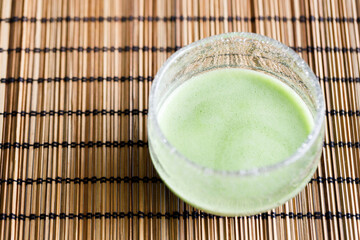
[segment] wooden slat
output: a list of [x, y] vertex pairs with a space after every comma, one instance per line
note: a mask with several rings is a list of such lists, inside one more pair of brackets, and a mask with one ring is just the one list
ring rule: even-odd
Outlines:
[[[360, 42], [359, 31], [360, 3], [355, 0], [322, 1], [318, 0], [275, 1], [265, 0], [188, 0], [180, 1], [158, 0], [136, 0], [130, 1], [98, 0], [26, 0], [13, 1], [0, 0], [0, 239], [223, 239], [360, 239], [360, 233], [360, 79]], [[263, 215], [229, 218], [204, 215], [175, 196], [161, 181], [152, 165], [147, 146], [147, 118], [148, 98], [153, 78], [162, 64], [178, 48], [205, 37], [231, 31], [243, 31], [260, 33], [276, 39], [295, 49], [319, 78], [327, 109], [323, 153], [319, 167], [312, 180], [302, 192], [285, 204]]]

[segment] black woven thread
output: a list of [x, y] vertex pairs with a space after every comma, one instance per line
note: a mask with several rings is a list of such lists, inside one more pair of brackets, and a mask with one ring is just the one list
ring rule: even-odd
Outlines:
[[360, 48], [358, 47], [352, 48], [354, 47], [348, 47], [350, 48], [345, 47], [341, 47], [341, 48], [336, 46], [332, 47], [328, 46], [321, 47], [323, 46], [312, 46], [300, 47], [302, 46], [297, 47], [291, 46], [290, 48], [297, 52], [305, 52], [309, 53], [318, 52], [324, 52], [328, 53], [333, 52], [340, 52], [344, 53], [348, 52], [353, 53], [360, 53]]
[[[37, 142], [33, 143], [21, 143], [17, 142], [9, 143], [11, 142], [0, 143], [0, 149], [17, 148], [29, 148], [31, 147], [38, 148], [42, 147], [47, 148], [51, 147], [56, 148], [61, 147], [65, 148], [69, 147], [74, 148], [78, 147], [82, 148], [89, 147], [89, 148], [96, 147], [127, 147], [132, 146], [145, 147], [149, 144], [141, 140], [135, 141], [130, 140], [128, 141], [119, 141], [121, 142], [116, 141], [112, 142], [110, 141], [104, 142], [100, 141], [78, 142], [69, 142], [65, 141], [61, 142], [47, 142], [41, 143]], [[337, 142], [331, 141], [328, 143], [324, 142], [323, 146], [326, 147], [328, 146], [332, 148], [338, 147], [359, 148], [360, 146], [359, 142], [345, 142], [341, 141]]]
[[319, 78], [318, 76], [318, 80], [326, 82], [342, 82], [346, 83], [347, 82], [351, 83], [355, 82], [358, 83], [360, 82], [360, 78], [358, 77], [327, 77]]
[[360, 146], [359, 142], [347, 142], [341, 141], [337, 142], [331, 141], [327, 143], [325, 141], [323, 145], [325, 147], [335, 148], [337, 147], [344, 148], [344, 147], [351, 148], [359, 148]]
[[[47, 82], [62, 82], [60, 81], [68, 82], [72, 81], [73, 82], [81, 81], [82, 82], [92, 82], [96, 81], [101, 82], [106, 81], [110, 82], [111, 81], [118, 82], [133, 81], [137, 81], [141, 82], [146, 81], [151, 82], [154, 78], [151, 76], [146, 77], [140, 76], [129, 76], [127, 77], [124, 76], [120, 77], [66, 77], [62, 78], [58, 77], [52, 78], [40, 78], [36, 79], [32, 78], [21, 78], [23, 77], [15, 78], [11, 77], [7, 78], [1, 78], [0, 83], [7, 83], [7, 84], [16, 82], [20, 82], [31, 83], [36, 82], [40, 83]], [[341, 77], [343, 78], [335, 77], [324, 77], [322, 78], [318, 77], [318, 80], [326, 82], [342, 82], [347, 83], [360, 82], [360, 78], [356, 77]]]
[[[128, 211], [130, 212], [107, 212], [103, 213], [99, 212], [91, 213], [92, 212], [78, 214], [72, 213], [68, 214], [64, 213], [55, 214], [57, 213], [44, 213], [39, 215], [35, 214], [26, 215], [22, 214], [17, 215], [13, 213], [8, 214], [4, 213], [0, 213], [0, 220], [12, 219], [15, 220], [23, 220], [30, 219], [28, 220], [45, 219], [77, 219], [81, 220], [86, 219], [91, 219], [116, 218], [114, 219], [123, 218], [148, 218], [150, 219], [155, 218], [159, 219], [163, 218], [168, 219], [186, 219], [193, 218], [191, 219], [206, 218], [223, 218], [223, 217], [210, 214], [202, 212], [193, 211], [191, 212], [185, 211], [181, 213], [176, 211], [171, 213], [167, 212], [163, 213], [159, 212], [154, 213], [152, 212], [145, 213], [141, 211], [135, 212]], [[301, 219], [305, 218], [312, 219], [323, 219], [327, 220], [336, 219], [343, 219], [341, 218], [353, 219], [354, 218], [358, 220], [360, 219], [360, 214], [356, 213], [346, 213], [338, 212], [334, 213], [329, 211], [325, 213], [319, 212], [306, 212], [308, 213], [296, 212], [298, 213], [291, 212], [285, 213], [287, 212], [275, 213], [277, 212], [264, 213], [250, 216], [240, 217], [238, 218], [247, 219], [252, 219], [250, 218], [258, 219], [279, 218]]]
[[[100, 77], [67, 77], [59, 78], [61, 77], [49, 78], [40, 78], [36, 79], [32, 78], [24, 78], [20, 77], [16, 78], [11, 77], [7, 78], [1, 78], [0, 81], [2, 83], [9, 83], [20, 82], [31, 83], [36, 82], [40, 83], [47, 82], [59, 82], [61, 81], [68, 82], [72, 81], [75, 82], [79, 81], [84, 82], [92, 82], [96, 81], [100, 82], [107, 81], [121, 82], [130, 81], [137, 81], [141, 82], [146, 81], [150, 82], [154, 80], [152, 76], [145, 77], [143, 76], [132, 76], [110, 77], [104, 77], [98, 76]], [[337, 77], [324, 77], [322, 78], [318, 77], [318, 80], [326, 82], [350, 82], [348, 83], [356, 82], [360, 82], [360, 77], [341, 77], [343, 78]]]
[[98, 46], [92, 47], [67, 47], [63, 46], [59, 48], [19, 48], [21, 47], [5, 49], [1, 48], [0, 49], [0, 53], [3, 52], [21, 52], [23, 51], [27, 53], [33, 52], [37, 53], [46, 52], [44, 53], [55, 52], [127, 52], [132, 51], [137, 52], [141, 51], [148, 52], [173, 52], [179, 49], [181, 47], [157, 47], [153, 46], [153, 47], [146, 46], [142, 47], [136, 46], [114, 47], [115, 46], [105, 47], [107, 46], [99, 47]]
[[131, 76], [109, 77], [104, 77], [100, 76], [96, 77], [90, 76], [92, 77], [67, 77], [59, 78], [61, 77], [49, 78], [36, 78], [38, 79], [30, 78], [24, 78], [20, 77], [16, 78], [11, 77], [9, 78], [1, 78], [0, 81], [2, 83], [7, 83], [20, 82], [31, 83], [36, 82], [40, 83], [47, 82], [58, 82], [62, 81], [67, 82], [71, 82], [69, 81], [76, 82], [80, 81], [83, 82], [93, 82], [97, 81], [99, 82], [108, 81], [106, 82], [115, 81], [113, 82], [137, 81], [141, 82], [145, 81], [149, 81], [149, 82], [153, 81], [153, 77], [151, 76], [146, 77], [142, 76]]
[[353, 111], [355, 110], [344, 111], [346, 110], [338, 110], [332, 109], [334, 110], [326, 110], [326, 115], [334, 116], [339, 115], [339, 116], [343, 116], [347, 115], [351, 117], [352, 116], [360, 116], [360, 112], [359, 110]]
[[[136, 46], [114, 47], [115, 46], [105, 47], [106, 46], [101, 47], [95, 46], [97, 47], [66, 47], [64, 46], [59, 48], [23, 48], [17, 47], [19, 48], [12, 48], [6, 49], [0, 48], [0, 52], [20, 52], [24, 51], [26, 53], [35, 52], [33, 53], [38, 53], [45, 52], [43, 53], [54, 52], [127, 52], [131, 51], [136, 52], [142, 51], [147, 52], [151, 51], [152, 52], [166, 52], [171, 53], [179, 49], [181, 46], [169, 47], [171, 46], [165, 47], [157, 47], [153, 46], [153, 47], [146, 46], [142, 47]], [[348, 52], [353, 53], [360, 53], [360, 48], [358, 47], [352, 48], [354, 47], [338, 47], [334, 46], [334, 47], [327, 46], [321, 47], [323, 46], [312, 46], [300, 47], [302, 46], [297, 47], [291, 46], [292, 49], [297, 52], [306, 52], [310, 53], [317, 52], [324, 52], [328, 53], [333, 52], [340, 52], [344, 53]]]
[[[141, 182], [146, 183], [162, 183], [161, 179], [157, 177], [146, 177], [148, 176], [142, 177], [135, 176], [115, 177], [100, 177], [92, 176], [94, 177], [76, 178], [63, 178], [58, 176], [54, 178], [49, 177], [45, 178], [38, 178], [34, 179], [30, 178], [22, 179], [11, 179], [13, 178], [5, 179], [0, 179], [0, 184], [16, 184], [20, 185], [23, 184], [28, 185], [48, 183], [49, 184], [55, 183], [56, 184], [64, 184], [62, 183], [68, 184], [72, 183], [77, 184], [83, 183], [84, 184], [88, 184], [92, 183], [93, 184], [98, 182], [103, 183], [137, 183]], [[351, 184], [360, 184], [360, 178], [344, 177], [338, 177], [336, 178], [332, 177], [328, 177], [324, 178], [319, 176], [319, 177], [310, 179], [309, 183], [336, 183], [340, 184], [344, 183]]]
[[[42, 147], [46, 148], [53, 147], [55, 148], [60, 147], [65, 147], [63, 148], [69, 147], [74, 148], [78, 147], [82, 148], [87, 147], [91, 148], [94, 147], [103, 147], [101, 146], [110, 147], [121, 147], [134, 146], [143, 147], [148, 145], [147, 143], [141, 140], [135, 141], [135, 142], [131, 140], [127, 141], [123, 141], [117, 142], [119, 141], [109, 142], [111, 141], [104, 142], [100, 141], [78, 142], [66, 142], [68, 141], [60, 142], [47, 142], [41, 143], [37, 142], [33, 143], [21, 143], [17, 142], [9, 143], [11, 142], [0, 143], [0, 149], [17, 148], [27, 148], [31, 147], [38, 148]], [[341, 141], [337, 142], [331, 141], [328, 143], [324, 142], [323, 146], [326, 147], [328, 146], [332, 148], [338, 147], [359, 148], [360, 145], [359, 142], [345, 142]]]
[[10, 143], [8, 142], [4, 143], [0, 143], [0, 149], [19, 148], [24, 148], [26, 149], [31, 147], [35, 148], [39, 148], [42, 147], [47, 148], [51, 147], [56, 148], [61, 147], [66, 148], [71, 147], [69, 148], [74, 148], [78, 147], [82, 148], [89, 147], [87, 148], [100, 147], [104, 147], [102, 146], [109, 147], [131, 147], [135, 146], [140, 147], [145, 147], [149, 144], [148, 143], [141, 140], [135, 141], [130, 140], [126, 141], [108, 141], [104, 142], [100, 141], [78, 142], [66, 142], [68, 141], [59, 142], [53, 141], [55, 142], [47, 142], [41, 143], [37, 142], [33, 143], [20, 143], [16, 142]]
[[344, 183], [351, 184], [360, 184], [360, 178], [344, 177], [336, 177], [338, 178], [330, 177], [320, 177], [320, 176], [316, 178], [312, 178], [309, 183], [315, 183], [313, 182], [322, 183], [336, 183], [340, 184]]
[[[12, 116], [18, 116], [16, 115], [25, 116], [44, 116], [51, 115], [49, 116], [60, 115], [70, 115], [68, 116], [74, 115], [79, 116], [83, 115], [87, 116], [92, 115], [109, 115], [107, 114], [114, 115], [148, 115], [148, 109], [138, 110], [140, 109], [136, 109], [128, 110], [130, 109], [120, 110], [108, 110], [104, 109], [100, 110], [95, 109], [93, 110], [84, 110], [86, 111], [78, 110], [62, 110], [54, 111], [56, 110], [42, 111], [29, 111], [31, 112], [22, 111], [0, 112], [0, 116], [5, 116], [3, 117]], [[343, 110], [338, 110], [332, 109], [334, 110], [326, 110], [325, 113], [326, 115], [335, 116], [337, 115], [342, 116], [348, 115], [349, 116], [360, 116], [360, 111], [358, 110], [355, 111], [351, 110], [347, 111]]]
[[23, 184], [28, 185], [48, 183], [49, 184], [55, 183], [56, 184], [64, 184], [62, 183], [68, 184], [72, 183], [77, 184], [94, 184], [98, 182], [103, 183], [137, 183], [141, 182], [146, 183], [162, 183], [161, 179], [157, 177], [146, 177], [148, 176], [142, 177], [135, 176], [115, 177], [100, 177], [92, 176], [94, 177], [76, 178], [67, 178], [57, 177], [53, 178], [49, 177], [45, 178], [38, 178], [34, 179], [30, 178], [24, 179], [0, 179], [0, 184], [9, 184], [7, 185], [16, 184], [20, 185]]
[[79, 116], [83, 115], [87, 116], [92, 115], [96, 116], [97, 115], [147, 115], [148, 113], [148, 109], [138, 110], [140, 109], [136, 109], [128, 110], [130, 109], [120, 110], [108, 110], [104, 109], [100, 110], [95, 109], [93, 110], [84, 110], [86, 111], [78, 110], [61, 110], [55, 111], [56, 110], [45, 111], [32, 111], [28, 112], [24, 111], [20, 111], [4, 112], [0, 113], [0, 116], [8, 117], [9, 116], [18, 116], [16, 115], [25, 116], [39, 116], [44, 117], [48, 115], [52, 116], [57, 115], [61, 116], [62, 115], [66, 115], [70, 116], [74, 115]]
[[25, 16], [17, 17], [19, 16], [14, 16], [10, 18], [0, 18], [0, 22], [14, 23], [15, 22], [39, 22], [43, 23], [50, 22], [81, 22], [79, 21], [88, 22], [103, 22], [105, 21], [110, 22], [115, 21], [113, 22], [140, 21], [145, 21], [156, 22], [160, 21], [169, 22], [174, 22], [178, 20], [183, 21], [224, 21], [225, 19], [231, 22], [234, 21], [238, 21], [253, 22], [257, 20], [262, 21], [270, 21], [297, 22], [301, 22], [301, 23], [318, 21], [321, 22], [349, 22], [351, 23], [356, 22], [360, 23], [360, 18], [332, 17], [316, 17], [311, 15], [308, 17], [301, 15], [302, 16], [287, 18], [288, 17], [272, 16], [242, 17], [238, 16], [232, 16], [226, 17], [222, 16], [216, 17], [212, 16], [208, 17], [194, 16], [173, 16], [167, 17], [147, 16], [149, 17], [141, 16], [125, 16], [101, 17], [95, 17], [91, 16], [87, 17], [71, 16], [51, 18], [43, 18], [39, 19], [32, 17], [30, 18]]

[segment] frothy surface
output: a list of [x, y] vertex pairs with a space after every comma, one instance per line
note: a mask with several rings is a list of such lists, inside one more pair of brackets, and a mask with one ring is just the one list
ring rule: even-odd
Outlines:
[[159, 125], [169, 142], [190, 160], [207, 167], [222, 170], [236, 170], [267, 166], [281, 161], [295, 152], [298, 147], [303, 143], [313, 127], [313, 121], [310, 113], [303, 101], [293, 90], [275, 78], [255, 71], [230, 68], [226, 68], [205, 72], [190, 79], [172, 92], [161, 108], [158, 115]]

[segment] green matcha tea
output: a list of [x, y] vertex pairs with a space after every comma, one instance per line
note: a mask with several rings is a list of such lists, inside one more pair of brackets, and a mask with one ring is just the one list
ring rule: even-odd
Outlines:
[[300, 145], [304, 142], [312, 127], [313, 121], [309, 111], [303, 101], [292, 89], [273, 77], [255, 71], [226, 68], [206, 72], [191, 78], [171, 93], [161, 108], [158, 117], [160, 127], [168, 140], [176, 149], [190, 160], [205, 167], [221, 170], [237, 170], [264, 167], [281, 161], [293, 154]]

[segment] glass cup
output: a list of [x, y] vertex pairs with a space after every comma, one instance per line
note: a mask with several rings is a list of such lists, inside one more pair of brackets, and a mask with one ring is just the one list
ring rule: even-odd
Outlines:
[[[241, 33], [227, 33], [206, 38], [195, 42], [179, 50], [168, 59], [157, 73], [150, 92], [148, 126], [148, 133], [150, 153], [154, 165], [158, 173], [165, 183], [175, 194], [186, 202], [200, 209], [213, 214], [228, 216], [247, 215], [258, 213], [269, 210], [282, 204], [294, 196], [305, 187], [316, 170], [320, 157], [323, 143], [324, 125], [324, 100], [320, 86], [315, 76], [307, 64], [292, 49], [273, 39], [257, 34], [243, 32]], [[254, 70], [275, 77], [293, 89], [302, 99], [310, 111], [314, 121], [313, 129], [301, 146], [289, 157], [275, 164], [259, 168], [233, 171], [218, 170], [202, 166], [185, 157], [165, 137], [159, 125], [157, 117], [159, 110], [171, 92], [193, 76], [209, 70], [229, 67]]]

